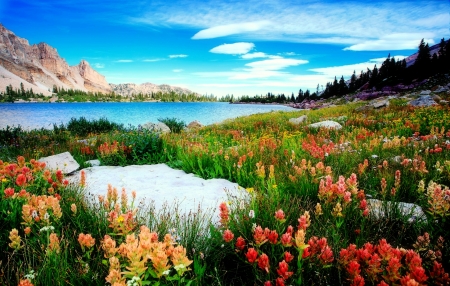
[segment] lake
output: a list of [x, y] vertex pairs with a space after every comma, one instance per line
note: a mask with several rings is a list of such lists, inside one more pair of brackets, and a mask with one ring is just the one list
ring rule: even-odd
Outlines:
[[232, 104], [220, 102], [190, 102], [186, 103], [176, 102], [167, 103], [159, 102], [140, 102], [120, 103], [116, 102], [114, 103], [5, 103], [0, 104], [0, 129], [6, 128], [6, 126], [20, 126], [25, 129], [44, 128], [53, 128], [53, 124], [67, 123], [73, 117], [77, 118], [82, 117], [89, 119], [98, 119], [104, 117], [113, 122], [124, 124], [126, 126], [130, 125], [137, 126], [149, 122], [158, 122], [158, 118], [176, 118], [183, 121], [187, 124], [192, 121], [197, 120], [205, 125], [220, 122], [227, 119], [253, 114], [281, 110], [291, 111], [296, 109], [281, 105], [241, 104]]

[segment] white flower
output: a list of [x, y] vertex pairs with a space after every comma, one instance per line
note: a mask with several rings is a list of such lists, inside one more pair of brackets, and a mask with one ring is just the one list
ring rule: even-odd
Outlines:
[[38, 215], [36, 210], [33, 210], [32, 213], [32, 218], [36, 218]]
[[254, 210], [250, 210], [249, 215], [250, 218], [254, 218], [255, 216]]
[[35, 278], [34, 270], [31, 270], [30, 273], [29, 273], [25, 275], [24, 276], [25, 279], [32, 280]]
[[166, 270], [161, 274], [165, 275], [169, 275], [170, 271], [171, 270]]
[[180, 264], [175, 266], [174, 267], [177, 272], [179, 269], [186, 269], [186, 266], [184, 264]]
[[241, 201], [239, 206], [242, 211], [245, 207], [245, 205], [244, 201]]
[[378, 155], [375, 154], [370, 157], [374, 158], [378, 158]]
[[48, 220], [50, 216], [49, 215], [47, 212], [44, 214], [44, 220]]
[[256, 223], [253, 223], [252, 226], [252, 232], [254, 232], [257, 226]]
[[55, 228], [52, 226], [46, 226], [42, 228], [38, 231], [41, 232], [47, 231], [51, 230], [49, 231], [53, 232]]

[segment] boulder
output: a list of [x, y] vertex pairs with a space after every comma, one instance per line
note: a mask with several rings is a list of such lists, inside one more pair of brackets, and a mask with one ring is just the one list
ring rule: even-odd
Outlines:
[[293, 118], [289, 119], [289, 122], [295, 125], [298, 125], [306, 121], [307, 119], [307, 115], [303, 115], [297, 118]]
[[205, 126], [198, 121], [196, 120], [191, 122], [187, 125], [187, 129], [195, 129], [203, 127], [203, 126]]
[[[250, 199], [248, 192], [237, 184], [224, 179], [212, 179], [206, 180], [192, 174], [188, 174], [181, 170], [176, 170], [164, 164], [157, 164], [153, 165], [133, 165], [124, 167], [116, 166], [104, 166], [85, 168], [84, 171], [86, 175], [86, 196], [95, 199], [100, 195], [106, 195], [109, 183], [120, 192], [124, 188], [128, 195], [129, 204], [131, 201], [131, 192], [136, 190], [136, 200], [133, 206], [139, 206], [140, 209], [154, 208], [155, 214], [165, 209], [176, 206], [176, 208], [180, 213], [180, 218], [182, 218], [182, 214], [198, 213], [201, 205], [202, 213], [213, 210], [214, 214], [212, 218], [214, 222], [218, 222], [219, 218], [219, 206], [221, 202], [228, 201], [228, 195], [236, 196], [246, 202]], [[79, 183], [80, 179], [80, 172], [78, 172], [68, 178], [71, 183]]]
[[376, 109], [389, 106], [389, 99], [385, 99], [381, 100], [373, 101], [372, 106]]
[[418, 94], [422, 96], [425, 95], [430, 95], [431, 91], [429, 90], [424, 90], [420, 92], [422, 93]]
[[435, 90], [434, 91], [435, 93], [439, 93], [446, 92], [449, 90], [448, 87], [444, 87], [440, 86]]
[[165, 124], [161, 122], [157, 123], [148, 122], [148, 123], [143, 124], [141, 127], [145, 129], [159, 133], [170, 133], [171, 131], [169, 127]]
[[342, 125], [337, 122], [329, 120], [325, 120], [327, 121], [318, 122], [313, 124], [308, 125], [309, 128], [331, 128], [336, 129], [338, 130], [342, 128]]
[[414, 106], [417, 107], [426, 107], [438, 104], [432, 99], [433, 98], [429, 95], [424, 95], [414, 100], [409, 102], [408, 105]]
[[65, 152], [59, 154], [47, 157], [41, 158], [38, 161], [47, 163], [46, 164], [46, 168], [47, 168], [54, 171], [58, 170], [62, 170], [64, 174], [68, 174], [73, 172], [77, 170], [80, 166], [75, 160], [69, 152]]
[[101, 164], [101, 162], [97, 159], [93, 160], [89, 160], [84, 163], [87, 164], [91, 166], [92, 167], [100, 166]]
[[396, 202], [386, 201], [384, 202], [380, 200], [374, 199], [367, 199], [368, 206], [370, 211], [370, 215], [376, 219], [381, 219], [384, 217], [388, 216], [388, 212], [395, 211], [395, 207], [399, 213], [405, 217], [408, 218], [408, 222], [413, 223], [413, 222], [422, 221], [426, 222], [426, 216], [421, 207], [415, 204], [402, 202]]

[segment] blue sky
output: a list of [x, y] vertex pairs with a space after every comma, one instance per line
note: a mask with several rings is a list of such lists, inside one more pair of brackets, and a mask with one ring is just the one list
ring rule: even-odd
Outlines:
[[146, 1], [100, 0], [94, 1], [76, 0], [0, 0], [0, 22], [20, 37], [28, 39], [30, 44], [45, 42], [57, 49], [60, 55], [71, 65], [77, 65], [82, 58], [86, 60], [111, 83], [144, 83], [167, 84], [185, 87], [202, 94], [213, 94], [217, 96], [232, 94], [236, 96], [275, 93], [296, 94], [300, 88], [314, 91], [318, 84], [323, 85], [342, 75], [348, 79], [355, 69], [357, 74], [382, 62], [389, 53], [397, 58], [407, 56], [417, 51], [417, 46], [422, 38], [431, 45], [439, 42], [441, 38], [449, 39], [450, 33], [450, 4], [449, 0], [423, 1], [292, 1], [288, 0], [210, 1]]

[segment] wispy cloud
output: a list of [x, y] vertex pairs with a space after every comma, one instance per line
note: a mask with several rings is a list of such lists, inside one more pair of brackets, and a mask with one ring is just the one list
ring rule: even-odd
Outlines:
[[114, 62], [119, 63], [128, 63], [133, 62], [133, 60], [125, 59], [120, 59], [122, 60], [117, 60]]
[[176, 73], [179, 73], [183, 71], [183, 69], [173, 69], [172, 71]]
[[[449, 13], [442, 13], [449, 10], [450, 6], [448, 1], [437, 0], [423, 1], [396, 1], [394, 7], [392, 1], [376, 1], [372, 2], [362, 1], [304, 1], [298, 2], [275, 0], [253, 0], [238, 2], [231, 2], [219, 0], [205, 1], [199, 8], [196, 1], [180, 3], [172, 2], [161, 5], [154, 5], [149, 8], [149, 12], [140, 17], [133, 18], [134, 23], [146, 23], [154, 26], [175, 27], [186, 27], [199, 30], [191, 38], [196, 39], [207, 39], [228, 36], [233, 36], [245, 41], [274, 41], [335, 44], [343, 45], [353, 50], [374, 49], [374, 43], [377, 49], [393, 49], [375, 41], [382, 41], [386, 35], [402, 34], [406, 32], [417, 35], [414, 42], [418, 42], [423, 38], [438, 40], [443, 37], [450, 36], [448, 25], [450, 18]], [[404, 48], [415, 50], [416, 46], [405, 45]], [[278, 19], [275, 21], [269, 21], [260, 19]]]
[[248, 63], [244, 66], [246, 66], [250, 67], [256, 70], [280, 70], [291, 66], [295, 66], [303, 64], [307, 64], [308, 62], [307, 60], [289, 59], [283, 58], [280, 58], [276, 59], [270, 59]]
[[221, 25], [205, 29], [200, 31], [193, 36], [192, 39], [208, 39], [240, 34], [257, 31], [269, 26], [272, 23], [269, 21], [255, 21], [257, 22], [236, 23], [224, 25]]
[[418, 41], [416, 41], [422, 37], [427, 36], [431, 38], [427, 38], [423, 40], [431, 45], [435, 43], [432, 37], [431, 33], [422, 34], [412, 33], [400, 33], [396, 34], [392, 34], [384, 36], [378, 39], [369, 40], [347, 47], [343, 50], [360, 51], [373, 51], [394, 50], [398, 50], [417, 49], [418, 45]]
[[215, 47], [210, 50], [211, 53], [227, 54], [236, 55], [247, 54], [249, 51], [253, 49], [255, 45], [253, 43], [243, 42], [237, 42], [239, 43], [227, 44], [223, 44], [219, 46]]
[[188, 57], [188, 55], [182, 54], [175, 54], [173, 55], [169, 55], [169, 58], [184, 58]]
[[95, 63], [92, 65], [96, 68], [97, 68], [101, 69], [105, 67], [105, 64], [99, 63]]
[[143, 62], [156, 62], [165, 60], [166, 59], [156, 58], [154, 59], [144, 59]]
[[262, 52], [256, 52], [252, 53], [248, 53], [241, 56], [241, 58], [246, 59], [263, 58], [264, 58], [268, 57], [268, 55]]

